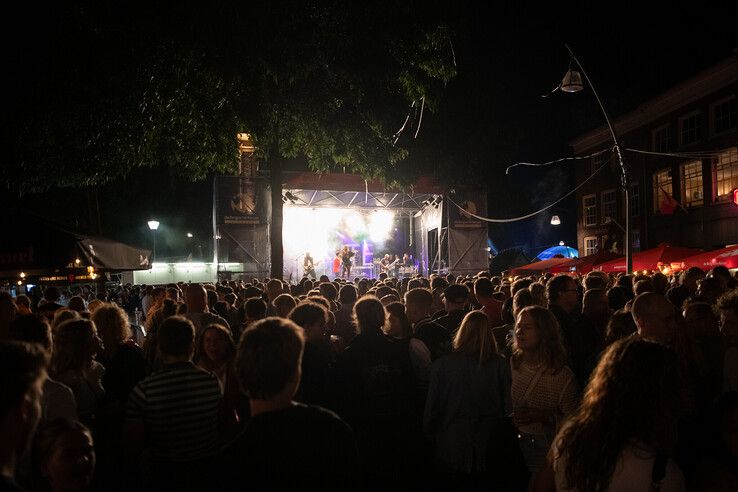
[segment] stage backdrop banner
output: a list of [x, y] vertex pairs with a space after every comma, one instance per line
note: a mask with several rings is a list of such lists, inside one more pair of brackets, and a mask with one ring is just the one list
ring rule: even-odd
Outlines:
[[[477, 229], [486, 228], [486, 224], [482, 221], [477, 219], [461, 210], [453, 203], [449, 203], [449, 209], [450, 227], [457, 229]], [[470, 196], [470, 192], [467, 196], [457, 196], [453, 198], [463, 209], [473, 214], [482, 216], [486, 216], [486, 195], [482, 193], [475, 197]]]
[[266, 181], [262, 178], [247, 178], [236, 176], [218, 176], [215, 190], [217, 207], [216, 224], [221, 225], [253, 225], [266, 224], [266, 217], [267, 209], [265, 200], [266, 188]]

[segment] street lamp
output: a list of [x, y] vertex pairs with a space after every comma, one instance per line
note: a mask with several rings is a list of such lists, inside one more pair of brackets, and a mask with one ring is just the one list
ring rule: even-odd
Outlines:
[[147, 223], [149, 228], [152, 232], [153, 240], [152, 261], [156, 256], [156, 232], [159, 227], [160, 223], [158, 221], [154, 220], [149, 220]]
[[186, 234], [187, 238], [193, 238], [193, 234], [189, 232]]
[[582, 73], [594, 95], [606, 121], [614, 143], [613, 147], [617, 156], [621, 172], [621, 185], [624, 197], [625, 217], [625, 225], [624, 232], [625, 238], [624, 250], [626, 261], [626, 272], [630, 273], [632, 270], [632, 264], [630, 224], [630, 213], [627, 171], [617, 134], [609, 116], [592, 82], [581, 63], [567, 43], [566, 47], [570, 54], [571, 58], [581, 70], [581, 74], [570, 66], [560, 85], [560, 89], [564, 92], [573, 93], [583, 90]]
[[557, 226], [561, 224], [561, 221], [559, 216], [558, 215], [554, 215], [553, 217], [552, 215], [551, 222], [550, 220], [551, 225]]

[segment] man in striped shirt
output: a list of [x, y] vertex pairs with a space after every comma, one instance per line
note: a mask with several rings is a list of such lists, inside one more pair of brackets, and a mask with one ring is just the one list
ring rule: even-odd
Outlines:
[[158, 344], [164, 366], [137, 384], [129, 398], [124, 436], [130, 450], [134, 452], [144, 451], [142, 462], [145, 488], [161, 490], [161, 485], [171, 488], [176, 481], [187, 487], [191, 486], [203, 472], [203, 467], [216, 451], [219, 412], [221, 403], [220, 387], [215, 376], [194, 366], [191, 360], [194, 350], [194, 325], [182, 316], [173, 316], [164, 321], [158, 331]]

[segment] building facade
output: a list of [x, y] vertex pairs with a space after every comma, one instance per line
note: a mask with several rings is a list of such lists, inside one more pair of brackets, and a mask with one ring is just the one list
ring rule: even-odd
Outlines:
[[[629, 181], [631, 233], [632, 250], [636, 252], [654, 247], [663, 241], [680, 246], [710, 249], [738, 243], [738, 205], [733, 203], [734, 190], [738, 189], [738, 125], [737, 106], [738, 84], [738, 49], [729, 58], [681, 83], [619, 118], [614, 123], [622, 148]], [[577, 239], [581, 257], [603, 249], [623, 253], [625, 210], [620, 167], [617, 157], [611, 150], [613, 141], [606, 126], [578, 137], [570, 144], [578, 157], [593, 156], [578, 163], [576, 174], [577, 185], [583, 184], [577, 192]]]

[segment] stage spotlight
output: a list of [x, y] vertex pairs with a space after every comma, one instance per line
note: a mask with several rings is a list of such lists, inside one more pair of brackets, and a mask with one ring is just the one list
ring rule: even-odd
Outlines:
[[369, 235], [372, 242], [382, 242], [387, 240], [391, 231], [394, 217], [392, 212], [384, 210], [380, 210], [371, 214], [369, 221]]

